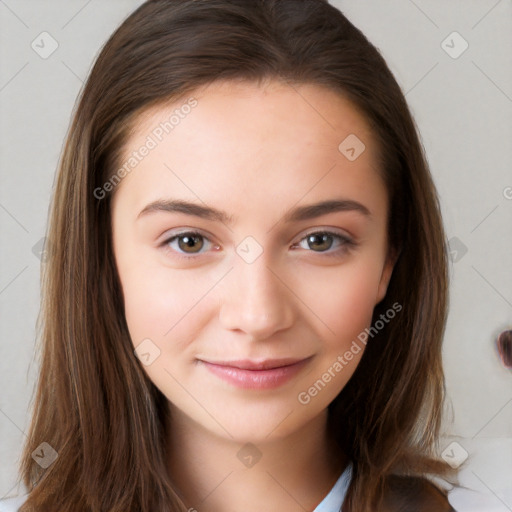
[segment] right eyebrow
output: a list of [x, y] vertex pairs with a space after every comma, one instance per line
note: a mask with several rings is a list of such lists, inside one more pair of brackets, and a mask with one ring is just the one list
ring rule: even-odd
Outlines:
[[188, 201], [173, 199], [168, 199], [164, 200], [158, 200], [151, 203], [144, 207], [138, 214], [137, 219], [148, 214], [160, 211], [172, 213], [176, 212], [211, 220], [222, 222], [226, 224], [232, 224], [234, 220], [232, 216], [223, 211], [210, 207]]

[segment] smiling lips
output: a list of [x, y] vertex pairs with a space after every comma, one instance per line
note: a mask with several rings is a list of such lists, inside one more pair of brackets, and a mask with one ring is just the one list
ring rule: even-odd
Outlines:
[[259, 362], [248, 360], [220, 361], [200, 361], [210, 372], [231, 384], [238, 387], [246, 389], [272, 389], [282, 385], [298, 373], [311, 359], [311, 357], [303, 359], [282, 359], [268, 360]]

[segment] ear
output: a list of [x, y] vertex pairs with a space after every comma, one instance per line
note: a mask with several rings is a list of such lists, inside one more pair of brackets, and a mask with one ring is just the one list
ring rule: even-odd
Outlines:
[[385, 263], [382, 270], [380, 282], [379, 283], [377, 297], [375, 305], [382, 301], [386, 294], [393, 270], [401, 250], [389, 249], [387, 257]]

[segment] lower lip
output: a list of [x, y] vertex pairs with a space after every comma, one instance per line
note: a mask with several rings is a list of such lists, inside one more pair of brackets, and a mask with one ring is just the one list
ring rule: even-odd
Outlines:
[[309, 362], [309, 358], [290, 365], [271, 369], [261, 370], [251, 370], [215, 364], [202, 361], [201, 362], [210, 372], [231, 384], [238, 387], [246, 389], [274, 389], [284, 384], [294, 377]]

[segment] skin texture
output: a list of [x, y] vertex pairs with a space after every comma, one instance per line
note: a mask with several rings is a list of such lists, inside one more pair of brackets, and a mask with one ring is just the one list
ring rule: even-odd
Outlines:
[[[345, 465], [343, 456], [335, 456], [326, 433], [326, 408], [347, 383], [363, 354], [362, 349], [306, 404], [299, 403], [298, 394], [308, 390], [343, 355], [371, 321], [374, 306], [385, 296], [394, 261], [387, 246], [386, 229], [389, 197], [376, 168], [377, 147], [365, 120], [344, 97], [315, 85], [292, 86], [275, 82], [262, 84], [216, 82], [192, 94], [199, 104], [117, 185], [112, 202], [114, 253], [124, 295], [126, 319], [134, 348], [147, 338], [161, 353], [144, 371], [169, 400], [174, 426], [169, 434], [172, 453], [169, 468], [188, 504], [200, 511], [312, 510], [327, 493]], [[248, 359], [257, 361], [287, 357], [312, 359], [293, 378], [275, 389], [242, 389], [229, 384], [206, 369], [198, 359], [210, 361]], [[226, 211], [233, 219], [232, 224], [174, 212], [154, 211], [137, 216], [150, 202], [170, 198], [191, 201]], [[365, 205], [371, 216], [355, 211], [332, 212], [309, 220], [286, 222], [284, 216], [293, 208], [332, 199], [349, 199]], [[149, 134], [183, 102], [146, 110], [125, 148], [125, 156], [143, 145]], [[352, 162], [337, 147], [350, 134], [356, 134], [367, 148]], [[352, 247], [336, 237], [308, 245], [308, 234], [331, 230], [356, 242]], [[172, 236], [192, 230], [204, 235], [189, 249], [177, 239], [165, 244]], [[262, 458], [250, 468], [242, 461], [245, 453]], [[263, 251], [251, 264], [239, 254], [255, 255], [257, 250]], [[248, 252], [236, 253], [239, 245]]]

